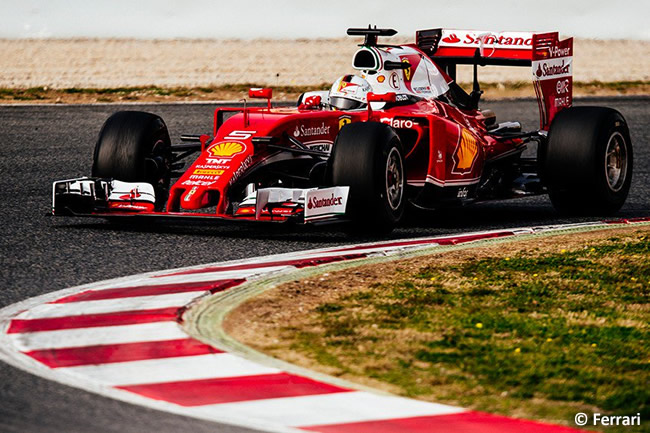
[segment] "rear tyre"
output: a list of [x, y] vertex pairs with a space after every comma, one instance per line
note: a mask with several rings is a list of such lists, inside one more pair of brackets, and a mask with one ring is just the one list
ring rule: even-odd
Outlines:
[[158, 116], [150, 113], [134, 111], [120, 111], [108, 118], [101, 129], [94, 153], [92, 173], [93, 177], [111, 178], [127, 182], [145, 182], [153, 185], [156, 193], [156, 210], [161, 210], [167, 198], [170, 183], [171, 151], [171, 143], [167, 128], [163, 120]]
[[625, 120], [619, 112], [613, 109], [601, 107], [574, 107], [559, 112], [552, 123], [544, 150], [542, 171], [543, 179], [548, 189], [551, 201], [555, 209], [563, 214], [598, 215], [611, 215], [622, 207], [630, 190], [633, 162], [633, 152], [628, 128]]
[[403, 214], [406, 200], [404, 195], [405, 177], [401, 143], [399, 137], [389, 125], [373, 122], [360, 122], [349, 124], [342, 128], [337, 137], [330, 160], [333, 185], [350, 186], [347, 213], [352, 219], [352, 230], [356, 233], [386, 234], [390, 232], [400, 220]]

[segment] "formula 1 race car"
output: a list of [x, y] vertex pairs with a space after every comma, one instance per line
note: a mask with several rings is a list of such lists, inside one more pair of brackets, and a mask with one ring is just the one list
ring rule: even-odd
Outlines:
[[[130, 111], [117, 112], [104, 123], [95, 148], [92, 177], [53, 182], [53, 215], [115, 217], [211, 218], [226, 221], [259, 221], [312, 223], [344, 221], [365, 232], [387, 233], [400, 221], [407, 207], [430, 209], [479, 201], [511, 198], [548, 193], [556, 210], [566, 213], [610, 214], [617, 211], [626, 200], [632, 176], [632, 147], [626, 120], [614, 109], [598, 107], [572, 107], [572, 39], [559, 40], [558, 33], [490, 32], [438, 29], [417, 31], [414, 44], [396, 45], [378, 44], [378, 38], [396, 34], [395, 29], [349, 28], [348, 35], [365, 37], [351, 62], [360, 75], [343, 75], [329, 91], [307, 92], [300, 97], [297, 107], [272, 107], [272, 89], [251, 89], [248, 97], [267, 99], [266, 107], [241, 106], [215, 109], [213, 128], [210, 134], [181, 136], [182, 144], [172, 144], [163, 119], [151, 113]], [[540, 112], [540, 129], [526, 132], [517, 121], [497, 122], [494, 112], [480, 107], [481, 93], [477, 71], [483, 65], [530, 66]], [[474, 83], [469, 94], [455, 82], [457, 65], [473, 65]], [[183, 160], [197, 152], [198, 156], [185, 170]], [[523, 152], [534, 144], [536, 152]]]

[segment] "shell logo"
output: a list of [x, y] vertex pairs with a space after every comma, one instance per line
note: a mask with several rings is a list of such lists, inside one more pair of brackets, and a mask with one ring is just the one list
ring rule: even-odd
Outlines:
[[237, 154], [242, 153], [245, 149], [245, 145], [242, 143], [234, 141], [225, 141], [216, 144], [208, 148], [208, 153], [212, 156], [227, 157], [231, 157]]
[[477, 140], [470, 132], [463, 128], [459, 138], [459, 143], [453, 157], [455, 165], [451, 173], [465, 174], [471, 171], [476, 160], [479, 150], [479, 148]]

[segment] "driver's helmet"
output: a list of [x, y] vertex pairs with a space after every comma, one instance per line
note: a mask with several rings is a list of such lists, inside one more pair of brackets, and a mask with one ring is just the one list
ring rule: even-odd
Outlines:
[[329, 95], [329, 102], [331, 107], [341, 110], [348, 110], [364, 108], [367, 104], [367, 95], [371, 90], [370, 84], [364, 79], [355, 75], [345, 75], [336, 80], [332, 86]]

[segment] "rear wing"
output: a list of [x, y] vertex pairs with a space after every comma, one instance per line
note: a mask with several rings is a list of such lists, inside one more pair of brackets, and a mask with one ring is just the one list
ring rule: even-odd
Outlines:
[[560, 40], [557, 32], [545, 33], [523, 32], [499, 32], [443, 29], [421, 30], [416, 32], [416, 45], [455, 80], [457, 64], [511, 66], [531, 66], [533, 82], [540, 110], [540, 129], [547, 131], [556, 113], [572, 105], [572, 70], [573, 38]]

